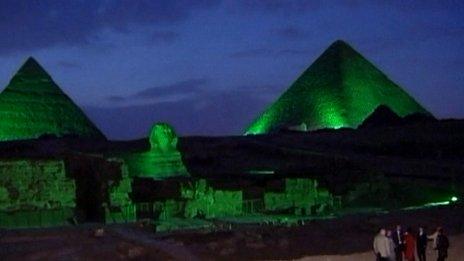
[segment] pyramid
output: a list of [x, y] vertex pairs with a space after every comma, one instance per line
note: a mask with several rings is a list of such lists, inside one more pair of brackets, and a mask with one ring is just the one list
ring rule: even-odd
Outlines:
[[104, 136], [86, 116], [83, 112], [60, 88], [43, 68], [31, 57], [30, 57], [13, 77], [8, 85], [0, 94], [0, 141], [28, 139], [38, 138], [43, 135], [54, 135], [59, 137], [66, 135], [100, 139], [104, 139]]
[[355, 128], [359, 125], [380, 105], [385, 105], [401, 117], [414, 113], [422, 113], [431, 115], [399, 86], [393, 82], [383, 73], [345, 42], [338, 40], [331, 45], [295, 82], [248, 127], [245, 134], [263, 134], [283, 128], [305, 124], [308, 130], [348, 127]]

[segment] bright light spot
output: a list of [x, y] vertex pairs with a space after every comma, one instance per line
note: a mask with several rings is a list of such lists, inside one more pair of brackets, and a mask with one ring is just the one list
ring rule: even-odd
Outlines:
[[459, 199], [455, 196], [453, 196], [451, 199], [451, 201], [455, 202]]

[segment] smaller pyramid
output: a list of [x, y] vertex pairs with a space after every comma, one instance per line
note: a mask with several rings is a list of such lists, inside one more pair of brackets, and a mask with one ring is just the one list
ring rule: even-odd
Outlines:
[[99, 139], [104, 139], [104, 136], [97, 128], [86, 116], [82, 110], [64, 93], [51, 77], [38, 63], [34, 58], [30, 57], [23, 65], [13, 77], [10, 82], [0, 94], [0, 141], [18, 140], [39, 138], [44, 135], [53, 135], [60, 137], [66, 135]]
[[380, 105], [370, 116], [368, 116], [358, 128], [381, 128], [399, 126], [409, 125], [416, 124], [421, 124], [434, 122], [438, 121], [432, 116], [427, 114], [421, 113], [416, 113], [410, 114], [404, 117], [399, 116], [388, 107], [384, 105]]
[[403, 119], [394, 112], [388, 107], [384, 105], [380, 105], [382, 106], [377, 107], [373, 113], [365, 119], [361, 125], [360, 124], [359, 128], [370, 128], [385, 127], [398, 126], [403, 124]]

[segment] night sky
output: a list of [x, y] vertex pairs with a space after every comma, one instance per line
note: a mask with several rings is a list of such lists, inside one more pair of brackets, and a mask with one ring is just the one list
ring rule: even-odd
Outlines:
[[464, 118], [464, 1], [222, 1], [174, 0], [158, 1], [36, 1], [0, 0], [0, 85], [5, 86], [22, 63], [30, 56], [34, 56], [62, 88], [110, 138], [125, 139], [144, 136], [154, 121], [167, 121], [182, 135], [205, 135], [242, 134], [246, 126], [275, 99], [335, 40], [343, 38], [439, 118]]

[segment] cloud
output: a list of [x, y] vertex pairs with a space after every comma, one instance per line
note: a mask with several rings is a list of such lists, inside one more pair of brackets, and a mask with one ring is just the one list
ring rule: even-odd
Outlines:
[[158, 102], [153, 102], [137, 105], [121, 106], [105, 108], [101, 107], [85, 107], [84, 109], [88, 115], [102, 130], [110, 139], [132, 139], [146, 136], [151, 125], [155, 122], [166, 122], [172, 125], [182, 135], [241, 135], [246, 127], [271, 101], [275, 99], [280, 91], [278, 87], [273, 85], [265, 85], [251, 86], [239, 86], [225, 90], [204, 90], [187, 99], [174, 101]]
[[243, 12], [254, 12], [269, 13], [276, 14], [274, 13], [285, 14], [300, 14], [308, 11], [320, 9], [319, 8], [322, 2], [317, 0], [288, 0], [284, 1], [278, 0], [267, 0], [263, 1], [259, 0], [240, 0], [236, 2], [237, 4], [236, 8], [241, 10]]
[[283, 55], [281, 56], [290, 55], [306, 55], [312, 52], [308, 49], [281, 49], [276, 52], [277, 55]]
[[72, 69], [81, 68], [81, 65], [78, 63], [73, 61], [61, 60], [57, 62], [58, 66], [59, 66], [66, 69]]
[[433, 0], [422, 0], [419, 5], [416, 1], [372, 1], [381, 6], [386, 6], [393, 7], [403, 12], [410, 13], [411, 11], [415, 12], [420, 11], [431, 11], [435, 12], [440, 11], [458, 11], [464, 7], [464, 1], [448, 0], [435, 1]]
[[[88, 44], [98, 40], [99, 33], [106, 29], [116, 30], [128, 33], [133, 25], [163, 25], [184, 22], [195, 10], [213, 7], [218, 3], [214, 0], [203, 0], [197, 1], [181, 0], [133, 1], [125, 0], [103, 1], [86, 0], [76, 1], [57, 1], [51, 0], [29, 1], [5, 0], [0, 2], [0, 30], [3, 36], [0, 42], [0, 55], [3, 55], [23, 50], [36, 50], [58, 45], [72, 46]], [[166, 32], [155, 33], [154, 38], [173, 39], [174, 35]]]
[[252, 49], [239, 51], [235, 52], [230, 55], [231, 58], [249, 58], [267, 56], [272, 55], [274, 54], [274, 50], [269, 49], [265, 48], [258, 48], [256, 49]]
[[310, 35], [309, 33], [296, 26], [288, 26], [283, 28], [279, 28], [271, 30], [271, 33], [281, 37], [282, 38], [288, 40], [300, 40], [308, 38]]
[[426, 11], [455, 11], [464, 7], [464, 2], [455, 0], [443, 0], [439, 1], [433, 0], [424, 0], [419, 2], [411, 0], [403, 1], [372, 1], [350, 0], [335, 0], [331, 1], [313, 0], [288, 0], [284, 1], [280, 0], [238, 0], [233, 7], [243, 13], [258, 12], [272, 14], [282, 14], [286, 15], [291, 14], [300, 14], [323, 9], [333, 9], [339, 7], [354, 9], [363, 9], [367, 7], [369, 9], [373, 6], [384, 8], [393, 8], [406, 13]]
[[154, 31], [151, 35], [150, 40], [154, 42], [172, 43], [180, 37], [179, 33], [175, 32], [176, 31], [159, 30], [158, 31]]
[[420, 26], [427, 29], [422, 31], [414, 30], [415, 28], [411, 27], [409, 30], [410, 34], [414, 36], [419, 40], [422, 41], [439, 38], [448, 39], [458, 38], [463, 39], [464, 31], [464, 26], [439, 26], [435, 24], [421, 24]]
[[208, 78], [194, 78], [180, 81], [171, 84], [155, 86], [150, 88], [147, 88], [125, 97], [118, 95], [113, 95], [106, 98], [106, 100], [112, 103], [117, 103], [121, 104], [125, 102], [137, 102], [141, 100], [148, 100], [152, 103], [174, 102], [189, 99], [203, 91], [204, 88], [207, 87], [210, 82]]
[[114, 95], [112, 96], [107, 97], [107, 100], [111, 102], [118, 103], [123, 102], [127, 99], [126, 98], [121, 96]]
[[209, 80], [206, 78], [193, 78], [195, 79], [190, 79], [177, 82], [172, 84], [157, 86], [150, 88], [145, 89], [134, 94], [133, 97], [142, 98], [150, 98], [162, 96], [166, 96], [176, 94], [193, 94], [199, 91], [209, 83]]
[[310, 50], [302, 49], [293, 49], [289, 48], [285, 49], [279, 49], [259, 48], [255, 48], [257, 49], [253, 49], [238, 51], [233, 53], [228, 56], [231, 58], [237, 59], [250, 58], [270, 57], [292, 55], [297, 55], [306, 54], [310, 52]]

